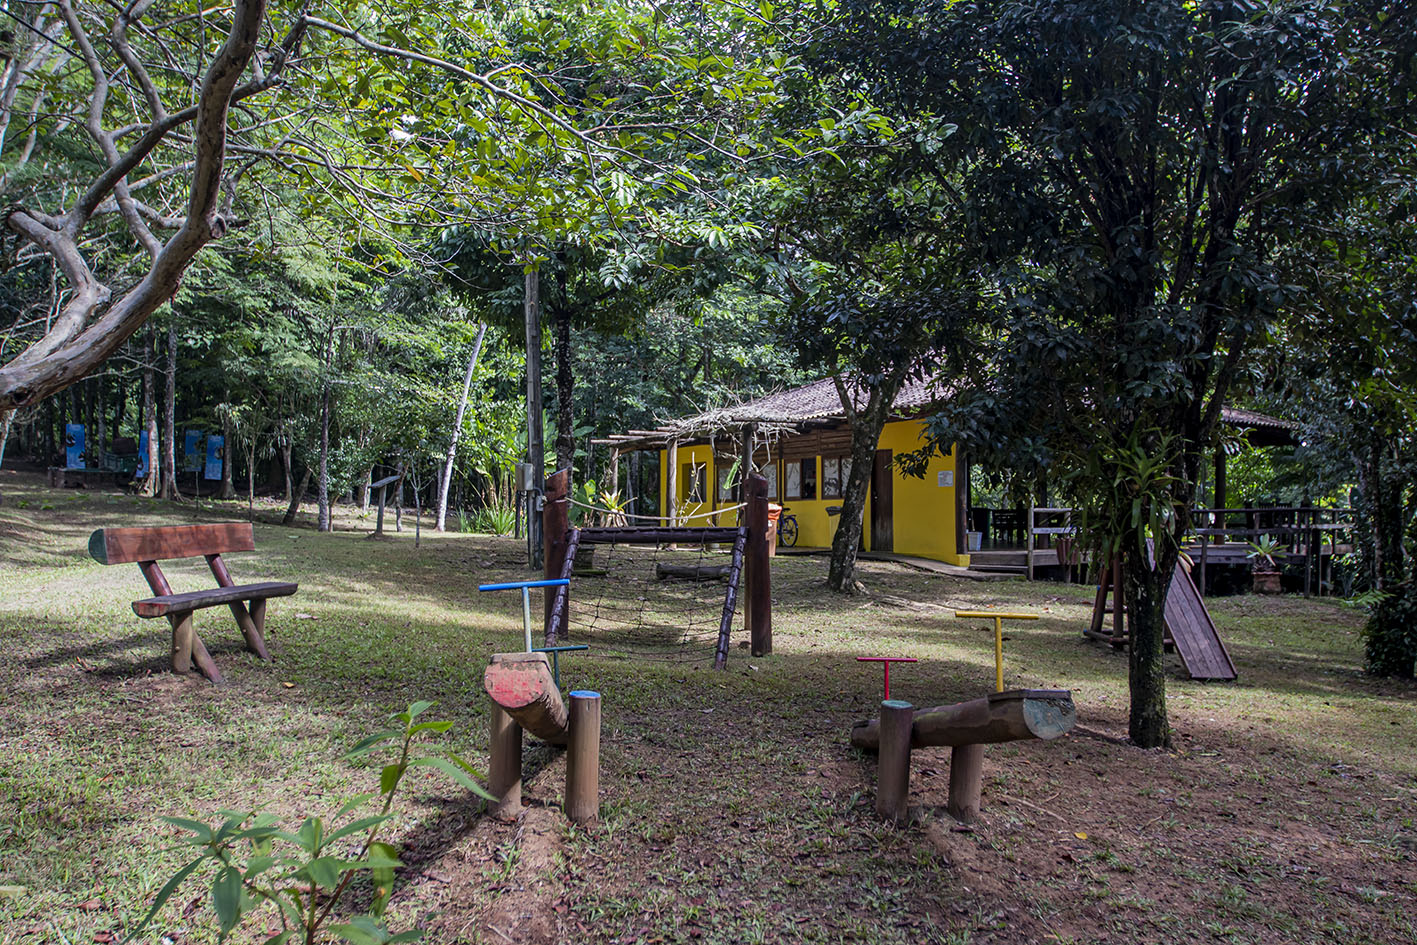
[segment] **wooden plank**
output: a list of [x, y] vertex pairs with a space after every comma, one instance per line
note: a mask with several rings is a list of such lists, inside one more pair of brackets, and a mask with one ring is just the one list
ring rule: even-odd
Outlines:
[[298, 590], [298, 584], [281, 582], [264, 582], [154, 597], [133, 602], [132, 607], [137, 615], [146, 619], [181, 613], [234, 602], [292, 595]]
[[253, 529], [251, 523], [219, 523], [181, 526], [118, 528], [99, 529], [93, 532], [89, 541], [89, 554], [102, 564], [113, 564], [173, 559], [231, 552], [254, 551]]

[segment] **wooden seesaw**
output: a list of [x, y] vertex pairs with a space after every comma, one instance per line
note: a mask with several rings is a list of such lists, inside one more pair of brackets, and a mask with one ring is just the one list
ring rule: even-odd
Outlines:
[[532, 649], [529, 588], [567, 585], [565, 578], [540, 581], [480, 585], [479, 591], [520, 590], [522, 598], [526, 652], [493, 654], [484, 673], [483, 687], [491, 700], [489, 791], [497, 799], [489, 805], [489, 812], [499, 820], [515, 820], [521, 810], [522, 764], [522, 734], [524, 730], [553, 745], [568, 747], [564, 813], [574, 823], [588, 823], [598, 818], [601, 695], [589, 690], [571, 690], [569, 710], [559, 689], [559, 669], [548, 662], [547, 653], [558, 659], [561, 651], [587, 649], [582, 645]]
[[595, 691], [571, 690], [569, 709], [563, 700], [544, 652], [494, 654], [484, 673], [484, 688], [491, 699], [489, 791], [498, 799], [489, 806], [491, 814], [501, 820], [515, 820], [521, 809], [522, 757], [522, 734], [524, 730], [551, 744], [568, 747], [564, 812], [574, 823], [589, 823], [598, 817], [599, 755], [601, 720], [601, 695]]
[[992, 693], [985, 697], [951, 705], [915, 710], [910, 703], [898, 700], [882, 701], [880, 719], [855, 723], [850, 736], [854, 747], [878, 753], [877, 813], [886, 820], [901, 822], [906, 820], [912, 748], [952, 747], [947, 811], [959, 821], [967, 823], [978, 817], [982, 783], [983, 745], [1029, 739], [1053, 740], [1072, 728], [1077, 718], [1070, 690], [1023, 689]]

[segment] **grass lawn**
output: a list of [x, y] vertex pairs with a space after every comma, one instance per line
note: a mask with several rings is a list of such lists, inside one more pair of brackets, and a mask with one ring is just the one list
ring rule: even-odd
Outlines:
[[[472, 798], [435, 774], [414, 778], [397, 829], [405, 863], [391, 910], [394, 928], [425, 927], [429, 942], [821, 942], [916, 943], [1111, 942], [1417, 942], [1417, 689], [1362, 676], [1357, 614], [1329, 601], [1244, 596], [1209, 601], [1241, 675], [1237, 684], [1190, 683], [1175, 662], [1169, 685], [1175, 749], [1145, 752], [1126, 745], [1125, 656], [1081, 637], [1092, 588], [1045, 583], [975, 583], [873, 562], [862, 566], [868, 596], [845, 600], [822, 591], [823, 558], [774, 560], [774, 656], [752, 660], [740, 630], [725, 673], [712, 671], [710, 643], [643, 650], [629, 634], [577, 630], [593, 649], [563, 661], [565, 682], [604, 693], [601, 823], [573, 829], [557, 813], [565, 758], [540, 746], [529, 749], [526, 816], [515, 826], [489, 821]], [[212, 819], [220, 808], [261, 808], [289, 817], [334, 809], [343, 796], [376, 788], [378, 768], [341, 759], [347, 748], [415, 699], [437, 700], [431, 715], [456, 721], [447, 743], [484, 765], [488, 715], [480, 679], [490, 653], [521, 648], [516, 595], [477, 594], [477, 582], [526, 579], [518, 542], [482, 536], [401, 533], [381, 543], [365, 538], [371, 524], [346, 515], [335, 534], [257, 524], [257, 552], [228, 559], [237, 581], [299, 580], [299, 595], [270, 602], [271, 665], [249, 656], [227, 611], [200, 611], [195, 625], [229, 681], [223, 688], [166, 673], [167, 622], [137, 620], [128, 605], [148, 592], [135, 565], [101, 567], [85, 551], [93, 527], [245, 518], [245, 505], [197, 509], [106, 493], [46, 490], [34, 474], [0, 473], [0, 886], [24, 888], [0, 897], [0, 943], [118, 941], [181, 862], [160, 814]], [[965, 831], [944, 815], [948, 750], [917, 751], [910, 792], [918, 820], [901, 830], [877, 823], [872, 812], [873, 763], [848, 746], [850, 724], [875, 712], [881, 673], [854, 656], [897, 653], [921, 659], [892, 673], [893, 695], [926, 707], [981, 695], [992, 686], [992, 641], [981, 622], [953, 619], [954, 608], [1022, 607], [1044, 618], [1007, 629], [1007, 685], [1073, 689], [1079, 725], [1063, 740], [987, 747], [982, 819]], [[217, 940], [207, 891], [193, 881], [175, 897], [142, 940], [180, 944]], [[607, 597], [655, 608], [669, 591], [651, 581], [599, 580]], [[177, 591], [211, 584], [200, 559], [166, 569]], [[601, 595], [590, 579], [576, 585], [583, 618]], [[264, 925], [239, 928], [237, 941], [263, 941]]]

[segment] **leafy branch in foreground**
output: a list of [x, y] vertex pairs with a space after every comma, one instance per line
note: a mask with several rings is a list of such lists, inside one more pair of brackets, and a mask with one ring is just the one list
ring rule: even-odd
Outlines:
[[[381, 831], [394, 817], [392, 806], [403, 778], [411, 767], [429, 767], [442, 772], [458, 784], [491, 801], [491, 796], [477, 781], [484, 776], [452, 751], [433, 745], [439, 755], [412, 753], [419, 735], [446, 733], [452, 721], [417, 721], [433, 703], [420, 701], [390, 716], [388, 728], [362, 739], [345, 757], [351, 761], [388, 747], [397, 747], [397, 759], [381, 768], [379, 792], [349, 797], [328, 819], [309, 815], [295, 832], [283, 830], [273, 814], [220, 810], [221, 822], [214, 827], [197, 820], [172, 817], [161, 818], [191, 835], [180, 842], [202, 852], [170, 878], [158, 894], [148, 914], [125, 940], [125, 945], [142, 933], [166, 902], [189, 877], [206, 866], [212, 871], [211, 898], [223, 941], [243, 919], [270, 904], [278, 914], [281, 930], [266, 940], [266, 945], [342, 941], [358, 945], [414, 941], [422, 935], [418, 929], [392, 934], [382, 918], [392, 894], [395, 869], [402, 865], [392, 844], [379, 840]], [[374, 891], [366, 913], [342, 922], [332, 922], [340, 901], [358, 875], [367, 873]], [[358, 811], [380, 798], [378, 813], [355, 816]]]

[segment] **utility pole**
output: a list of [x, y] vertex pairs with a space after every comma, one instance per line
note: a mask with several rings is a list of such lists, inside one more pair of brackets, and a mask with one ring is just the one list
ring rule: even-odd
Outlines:
[[545, 477], [544, 464], [541, 351], [542, 343], [539, 297], [539, 268], [533, 267], [525, 273], [525, 297], [524, 306], [526, 341], [528, 463], [531, 469], [530, 482], [522, 484], [533, 489], [527, 493], [526, 515], [527, 519], [528, 565], [533, 570], [541, 570], [544, 559], [544, 549], [541, 510]]

